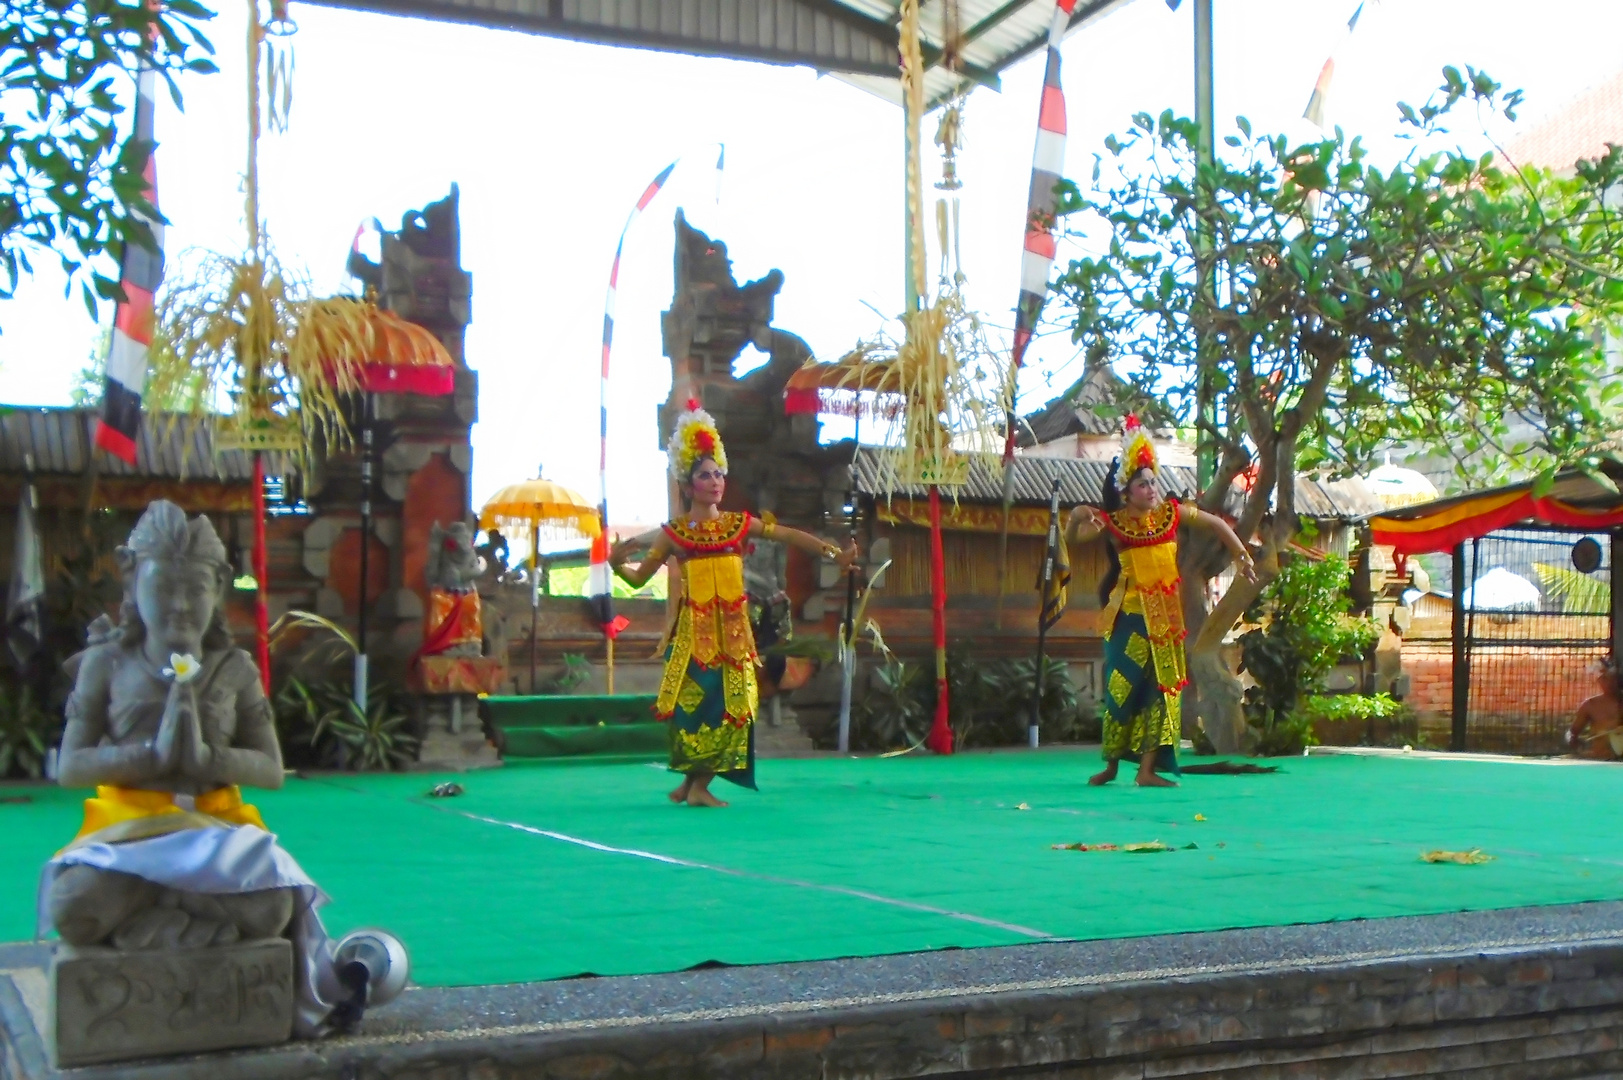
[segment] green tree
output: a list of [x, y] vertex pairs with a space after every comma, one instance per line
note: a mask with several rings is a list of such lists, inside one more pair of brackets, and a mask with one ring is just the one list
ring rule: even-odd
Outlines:
[[1255, 626], [1240, 637], [1243, 670], [1249, 672], [1257, 684], [1247, 692], [1247, 703], [1265, 744], [1271, 742], [1277, 728], [1294, 720], [1303, 695], [1324, 690], [1324, 679], [1343, 658], [1361, 655], [1377, 641], [1380, 627], [1371, 619], [1352, 616], [1348, 585], [1351, 570], [1343, 557], [1332, 555], [1318, 561], [1297, 557], [1289, 558], [1247, 611], [1246, 620]]
[[119, 119], [133, 110], [120, 100], [119, 77], [150, 65], [164, 79], [177, 106], [181, 99], [173, 77], [181, 71], [213, 72], [212, 47], [197, 26], [214, 15], [195, 0], [170, 0], [150, 7], [142, 0], [8, 0], [0, 17], [0, 299], [10, 299], [23, 275], [33, 273], [32, 257], [56, 257], [68, 279], [69, 292], [77, 284], [93, 316], [97, 298], [119, 298], [117, 280], [95, 269], [128, 242], [155, 249], [152, 231], [137, 215], [158, 216], [144, 193], [143, 173], [154, 144], [132, 137], [127, 120], [121, 134]]
[[[1431, 152], [1447, 118], [1462, 104], [1512, 117], [1520, 99], [1478, 71], [1446, 68], [1441, 89], [1423, 108], [1399, 107], [1415, 148], [1388, 171], [1369, 165], [1362, 145], [1342, 132], [1305, 146], [1253, 134], [1242, 117], [1222, 160], [1204, 166], [1197, 155], [1198, 124], [1170, 113], [1136, 116], [1128, 133], [1105, 142], [1118, 175], [1101, 186], [1097, 164], [1091, 193], [1064, 183], [1061, 208], [1073, 233], [1102, 254], [1071, 261], [1054, 283], [1078, 342], [1138, 362], [1133, 381], [1168, 398], [1183, 425], [1198, 425], [1216, 451], [1215, 480], [1201, 498], [1202, 509], [1215, 510], [1242, 474], [1250, 485], [1236, 521], [1241, 537], [1258, 537], [1263, 584], [1278, 571], [1278, 555], [1298, 533], [1294, 477], [1298, 470], [1358, 471], [1393, 440], [1447, 451], [1462, 461], [1487, 450], [1515, 456], [1546, 485], [1561, 464], [1593, 465], [1604, 444], [1620, 387], [1607, 376], [1597, 328], [1623, 312], [1623, 221], [1606, 200], [1623, 176], [1623, 151], [1615, 149], [1566, 178], [1456, 151]], [[1182, 551], [1196, 715], [1219, 750], [1232, 751], [1245, 729], [1239, 685], [1217, 654], [1222, 640], [1262, 587], [1239, 581], [1208, 616], [1202, 587], [1228, 560], [1221, 548], [1196, 534]], [[1534, 423], [1540, 437], [1524, 446], [1506, 441], [1517, 417]], [[1197, 406], [1203, 386], [1214, 406], [1204, 419]]]

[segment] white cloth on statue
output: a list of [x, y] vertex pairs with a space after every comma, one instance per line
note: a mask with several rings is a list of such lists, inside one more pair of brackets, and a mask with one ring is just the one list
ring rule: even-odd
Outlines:
[[62, 869], [78, 865], [133, 875], [163, 887], [203, 894], [239, 894], [279, 888], [295, 890], [295, 913], [288, 932], [293, 945], [297, 996], [294, 1030], [297, 1037], [314, 1038], [326, 1033], [327, 1018], [342, 995], [333, 960], [333, 946], [316, 911], [330, 900], [271, 834], [250, 824], [237, 827], [191, 828], [145, 839], [114, 843], [87, 843], [56, 855], [43, 868], [37, 902], [38, 933], [42, 938], [51, 928], [48, 903], [51, 886]]

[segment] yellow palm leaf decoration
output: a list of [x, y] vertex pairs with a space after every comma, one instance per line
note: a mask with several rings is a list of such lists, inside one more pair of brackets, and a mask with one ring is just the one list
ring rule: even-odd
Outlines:
[[[314, 298], [306, 281], [288, 272], [272, 250], [259, 211], [257, 150], [262, 118], [262, 58], [269, 49], [256, 0], [248, 0], [248, 138], [245, 180], [247, 242], [241, 255], [209, 254], [189, 276], [170, 283], [158, 307], [158, 326], [149, 357], [149, 379], [157, 394], [175, 394], [198, 415], [230, 410], [217, 421], [217, 441], [257, 449], [295, 450], [307, 455], [315, 439], [341, 445], [349, 440], [343, 407], [361, 388], [362, 365], [388, 347], [374, 335], [372, 304], [356, 298]], [[275, 97], [287, 96], [286, 62], [272, 56], [270, 71], [283, 71]]]

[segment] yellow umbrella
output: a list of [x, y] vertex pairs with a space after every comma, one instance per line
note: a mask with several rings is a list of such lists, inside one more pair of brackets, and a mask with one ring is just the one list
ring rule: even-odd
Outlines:
[[537, 620], [540, 594], [539, 543], [543, 534], [550, 539], [595, 539], [603, 532], [599, 511], [584, 495], [540, 477], [507, 486], [485, 503], [480, 512], [478, 525], [485, 530], [495, 529], [511, 537], [527, 535], [531, 538], [532, 619], [530, 659], [530, 689], [534, 693], [537, 652]]
[[583, 495], [553, 482], [537, 478], [506, 486], [485, 503], [480, 513], [479, 527], [529, 535], [537, 539], [543, 535], [550, 539], [596, 538], [601, 532], [598, 508]]

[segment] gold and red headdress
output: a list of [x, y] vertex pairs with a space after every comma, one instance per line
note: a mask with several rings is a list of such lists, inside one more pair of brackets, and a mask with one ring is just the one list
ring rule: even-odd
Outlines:
[[1157, 453], [1153, 444], [1136, 415], [1129, 414], [1125, 421], [1120, 473], [1124, 483], [1140, 470], [1148, 468], [1154, 477], [1159, 478], [1159, 463]]
[[724, 473], [728, 470], [726, 454], [713, 417], [703, 410], [697, 398], [690, 398], [675, 423], [668, 447], [669, 468], [672, 476], [680, 483], [688, 483], [696, 461], [709, 456]]

